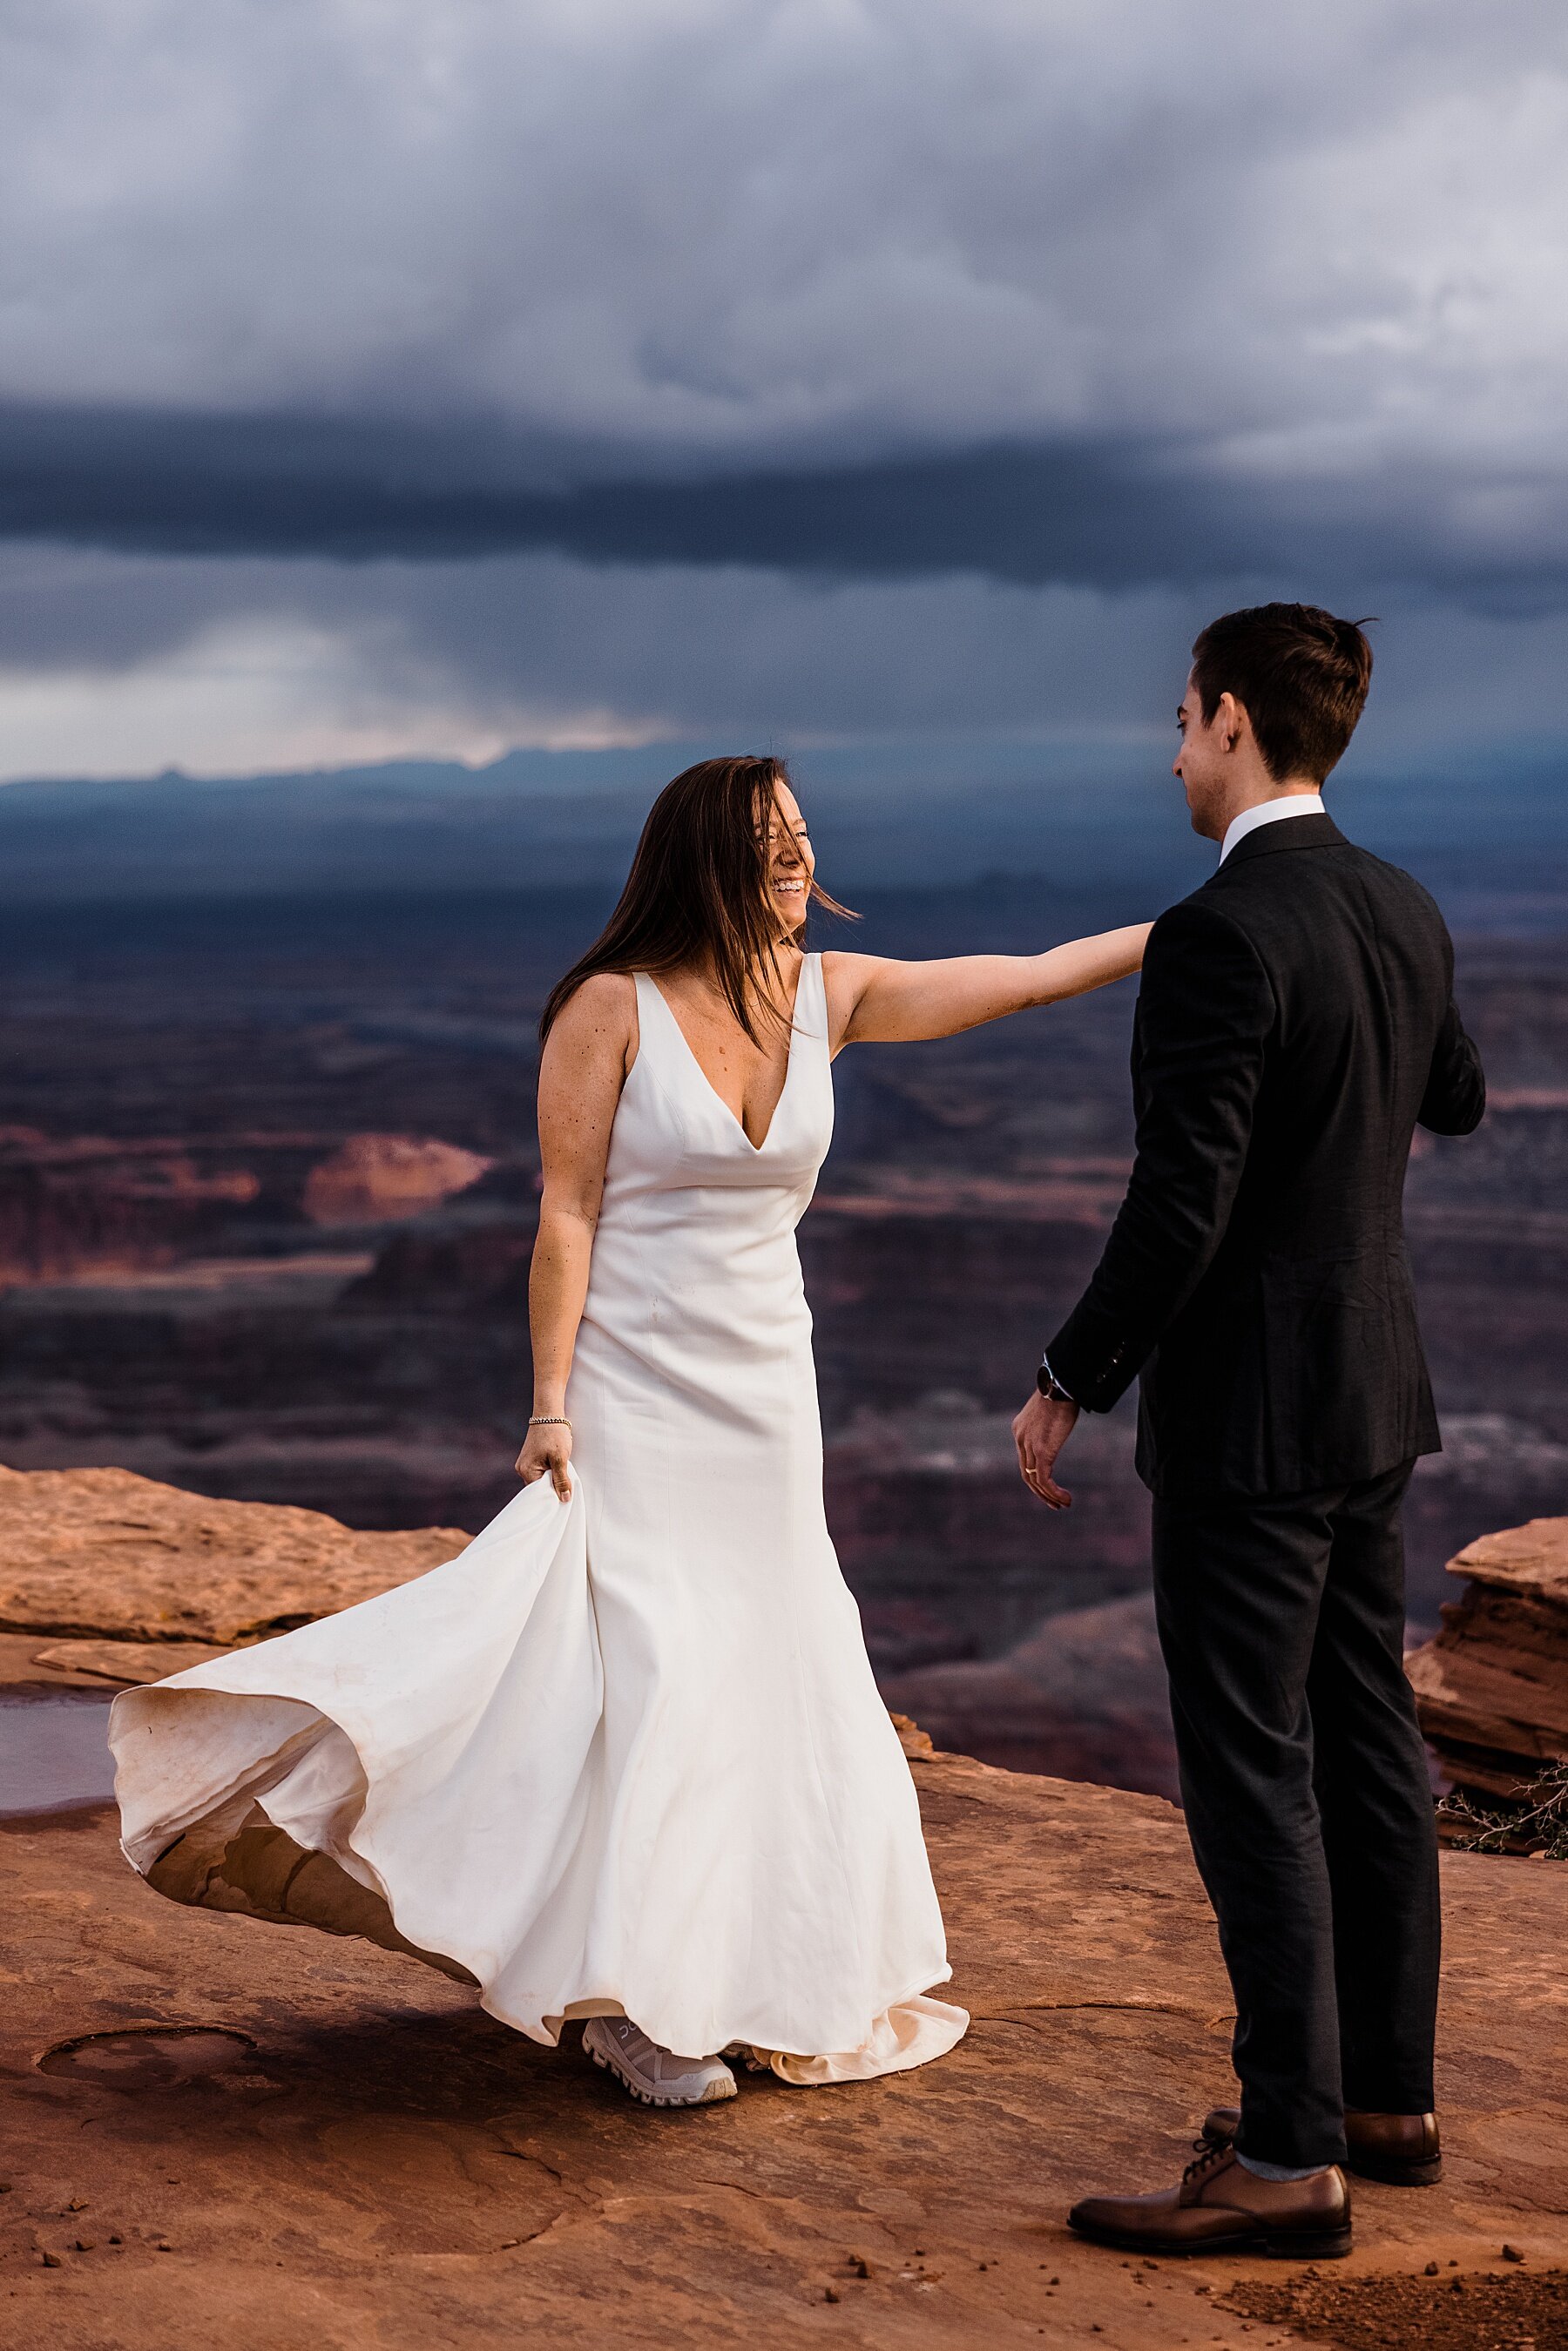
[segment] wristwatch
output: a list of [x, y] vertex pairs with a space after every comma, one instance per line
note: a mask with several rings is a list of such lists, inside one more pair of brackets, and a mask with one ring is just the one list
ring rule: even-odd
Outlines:
[[1049, 1364], [1043, 1362], [1037, 1373], [1036, 1383], [1039, 1393], [1048, 1400], [1072, 1403], [1077, 1401], [1061, 1384], [1051, 1372]]

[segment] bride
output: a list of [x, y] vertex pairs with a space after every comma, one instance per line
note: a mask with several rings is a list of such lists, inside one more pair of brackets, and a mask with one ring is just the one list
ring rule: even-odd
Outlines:
[[700, 762], [660, 794], [608, 928], [547, 1002], [538, 1103], [544, 1190], [530, 1286], [535, 1401], [518, 1465], [524, 1489], [456, 1560], [365, 1604], [117, 1698], [110, 1719], [125, 1854], [155, 1888], [179, 1900], [365, 1936], [474, 1981], [491, 2014], [549, 2045], [577, 2018], [591, 2055], [648, 2105], [693, 2105], [735, 2095], [731, 2054], [802, 2085], [877, 2075], [944, 2054], [967, 2027], [965, 2011], [928, 1996], [950, 1973], [911, 1778], [876, 1687], [825, 1523], [810, 1327], [794, 1238], [831, 1135], [831, 1061], [846, 1044], [941, 1037], [1134, 973], [1148, 934], [1137, 925], [1025, 957], [979, 956], [916, 964], [803, 948], [815, 860], [782, 762], [742, 758]]

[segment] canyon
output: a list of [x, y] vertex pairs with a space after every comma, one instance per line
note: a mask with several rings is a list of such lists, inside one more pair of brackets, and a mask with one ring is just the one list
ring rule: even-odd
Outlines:
[[[538, 1005], [602, 913], [591, 893], [14, 912], [0, 946], [0, 1459], [19, 1470], [119, 1467], [217, 1499], [306, 1506], [365, 1530], [479, 1525], [507, 1499], [529, 1385], [525, 1288], [538, 1196], [531, 1104]], [[1132, 991], [1126, 987], [934, 1046], [857, 1050], [839, 1061], [837, 1139], [800, 1240], [817, 1335], [830, 1519], [888, 1699], [982, 1761], [1174, 1793], [1174, 1773], [1147, 1604], [1147, 1500], [1132, 1470], [1132, 1404], [1078, 1428], [1066, 1463], [1074, 1510], [1048, 1518], [1018, 1481], [1008, 1427], [1046, 1337], [1090, 1274], [1130, 1164], [1125, 1058]], [[1554, 933], [1460, 940], [1459, 995], [1488, 1061], [1492, 1102], [1480, 1134], [1456, 1144], [1421, 1137], [1407, 1191], [1411, 1253], [1445, 1431], [1445, 1450], [1419, 1466], [1409, 1505], [1411, 1642], [1437, 1632], [1449, 1559], [1489, 1529], [1562, 1510], [1568, 1488], [1568, 952]], [[1004, 882], [869, 902], [854, 944], [894, 953], [1030, 946], [1125, 912]]]

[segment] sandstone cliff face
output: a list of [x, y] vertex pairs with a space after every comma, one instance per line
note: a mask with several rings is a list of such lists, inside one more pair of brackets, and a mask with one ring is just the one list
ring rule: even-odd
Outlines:
[[883, 1679], [888, 1703], [910, 1710], [945, 1749], [955, 1749], [1009, 1769], [1103, 1782], [1174, 1799], [1179, 1787], [1166, 1686], [1151, 1596], [1146, 1590], [1105, 1604], [1053, 1615], [998, 1658], [939, 1663]]
[[1486, 1799], [1516, 1797], [1541, 1780], [1543, 1767], [1568, 1761], [1568, 1518], [1550, 1518], [1482, 1537], [1458, 1553], [1448, 1572], [1467, 1581], [1461, 1598], [1443, 1607], [1444, 1629], [1407, 1661], [1424, 1729], [1454, 1785]]
[[262, 1235], [313, 1227], [379, 1226], [418, 1216], [468, 1190], [494, 1165], [491, 1158], [443, 1140], [390, 1133], [281, 1131], [170, 1136], [52, 1134], [30, 1126], [0, 1124], [0, 1280], [25, 1284], [146, 1270], [215, 1252], [245, 1252]]
[[80, 1136], [52, 1138], [33, 1128], [0, 1127], [0, 1279], [30, 1281], [70, 1274], [89, 1267], [121, 1269], [160, 1263], [212, 1239], [235, 1214], [258, 1199], [262, 1180], [244, 1155], [233, 1150], [195, 1149], [183, 1140]]

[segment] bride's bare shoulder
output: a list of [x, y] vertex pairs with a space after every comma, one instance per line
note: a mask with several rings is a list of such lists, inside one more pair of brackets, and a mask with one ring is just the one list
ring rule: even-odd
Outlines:
[[634, 1055], [637, 1040], [637, 1003], [634, 979], [628, 973], [601, 972], [589, 975], [574, 989], [560, 1008], [550, 1028], [548, 1044], [555, 1059], [591, 1060], [605, 1054]]
[[558, 1016], [561, 1020], [572, 1016], [580, 1020], [600, 1020], [634, 1014], [636, 997], [634, 978], [628, 973], [603, 971], [591, 974], [579, 983]]

